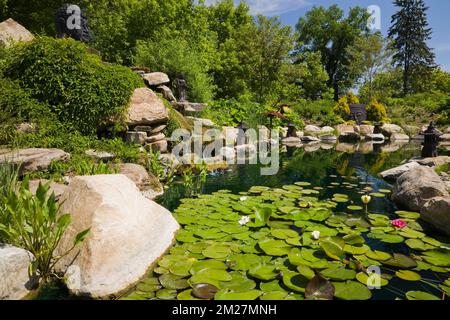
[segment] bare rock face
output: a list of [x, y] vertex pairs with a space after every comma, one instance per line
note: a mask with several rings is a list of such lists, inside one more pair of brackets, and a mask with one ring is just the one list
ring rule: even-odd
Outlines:
[[139, 88], [134, 91], [133, 97], [132, 95], [130, 106], [127, 111], [126, 119], [126, 123], [131, 126], [142, 125], [149, 125], [165, 123], [169, 117], [168, 111], [161, 99], [151, 90], [147, 88]]
[[146, 151], [150, 151], [150, 150], [154, 152], [164, 153], [168, 152], [168, 141], [164, 139], [164, 140], [157, 141], [152, 143], [146, 144], [145, 147], [148, 150]]
[[58, 269], [66, 273], [68, 287], [71, 293], [96, 298], [108, 298], [128, 289], [142, 278], [150, 267], [172, 246], [176, 232], [180, 227], [169, 211], [152, 201], [144, 197], [134, 183], [124, 175], [100, 175], [76, 177], [72, 180], [67, 191], [62, 196], [63, 204], [61, 210], [72, 214], [72, 221], [55, 253], [60, 254], [71, 248], [75, 235], [86, 229], [91, 228], [90, 234], [83, 243], [60, 261]]
[[383, 179], [390, 181], [394, 181], [398, 178], [403, 174], [415, 168], [420, 167], [420, 165], [416, 162], [410, 162], [400, 166], [381, 172], [380, 175]]
[[381, 131], [384, 136], [388, 138], [391, 138], [392, 135], [397, 134], [404, 134], [404, 130], [399, 126], [394, 124], [385, 124], [381, 127]]
[[148, 199], [152, 200], [164, 193], [163, 187], [157, 178], [152, 174], [147, 172], [147, 171], [143, 166], [136, 164], [128, 163], [120, 164], [119, 168], [119, 172], [124, 175], [134, 182], [143, 193]]
[[420, 164], [420, 165], [432, 167], [437, 167], [450, 163], [450, 157], [448, 156], [437, 156], [439, 157], [429, 158], [424, 158], [411, 160], [418, 163]]
[[374, 131], [374, 126], [370, 125], [360, 125], [359, 128], [359, 134], [362, 136], [372, 135]]
[[[50, 194], [54, 193], [57, 200], [60, 199], [61, 195], [66, 191], [67, 187], [66, 185], [57, 183], [55, 182], [51, 182], [49, 188], [48, 194]], [[44, 185], [50, 182], [50, 181], [45, 179], [41, 179], [39, 180], [32, 180], [29, 182], [30, 192], [35, 195], [40, 184]]]
[[436, 197], [448, 197], [449, 195], [445, 184], [431, 167], [419, 166], [408, 171], [403, 174], [397, 179], [393, 192], [393, 200], [405, 208], [413, 211], [420, 212], [426, 202]]
[[52, 161], [66, 161], [70, 159], [70, 155], [62, 150], [58, 149], [28, 148], [30, 149], [10, 150], [0, 150], [0, 163], [9, 162], [13, 163], [17, 165], [21, 165], [21, 173], [27, 173], [39, 171], [46, 171], [49, 167]]
[[36, 284], [36, 279], [30, 279], [28, 272], [29, 265], [34, 259], [33, 255], [29, 252], [23, 249], [11, 246], [0, 244], [0, 300], [19, 300], [25, 298], [30, 292]]
[[450, 235], [450, 197], [436, 197], [425, 203], [425, 204], [421, 211], [421, 218], [432, 225], [438, 230], [447, 235]]
[[174, 95], [171, 89], [168, 87], [164, 85], [161, 85], [157, 87], [157, 91], [161, 93], [164, 98], [170, 102], [176, 102], [177, 100]]
[[125, 140], [129, 143], [139, 144], [143, 145], [145, 142], [147, 138], [147, 133], [145, 132], [130, 131], [125, 133]]
[[0, 43], [7, 47], [11, 46], [15, 42], [21, 41], [28, 42], [33, 40], [34, 36], [23, 26], [12, 19], [7, 20], [0, 23]]
[[408, 135], [400, 133], [395, 133], [390, 136], [390, 140], [393, 141], [409, 141], [410, 139]]
[[304, 134], [306, 135], [313, 136], [317, 136], [321, 134], [321, 128], [318, 127], [313, 125], [307, 125], [304, 129]]
[[339, 136], [345, 132], [355, 132], [355, 129], [353, 125], [341, 124], [336, 126], [336, 130]]
[[450, 133], [447, 133], [442, 135], [439, 137], [440, 142], [441, 141], [450, 141]]
[[333, 127], [328, 126], [324, 126], [321, 130], [321, 134], [333, 134], [335, 130]]
[[143, 75], [143, 77], [146, 82], [149, 86], [157, 86], [164, 85], [170, 83], [170, 80], [167, 74], [160, 72], [154, 72], [150, 73], [147, 73]]

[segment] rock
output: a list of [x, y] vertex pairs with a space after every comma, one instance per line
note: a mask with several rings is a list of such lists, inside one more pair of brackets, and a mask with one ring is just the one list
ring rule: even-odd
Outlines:
[[415, 168], [420, 167], [420, 165], [416, 162], [410, 162], [400, 166], [381, 172], [380, 175], [383, 179], [390, 181], [394, 181], [398, 178], [403, 174], [408, 171]]
[[426, 202], [421, 211], [421, 218], [432, 225], [438, 230], [446, 235], [450, 235], [450, 197], [436, 197]]
[[15, 42], [21, 41], [28, 42], [33, 40], [34, 36], [23, 26], [12, 19], [7, 20], [0, 23], [0, 44], [1, 44], [7, 47], [11, 46]]
[[345, 142], [349, 143], [353, 142], [357, 142], [360, 140], [360, 136], [356, 132], [352, 131], [354, 132], [342, 132], [339, 137], [339, 141], [341, 142]]
[[304, 129], [304, 134], [308, 136], [316, 136], [320, 135], [321, 131], [322, 130], [318, 127], [313, 125], [307, 125]]
[[149, 133], [149, 135], [152, 135], [157, 134], [161, 132], [167, 128], [167, 125], [161, 125], [154, 127]]
[[374, 131], [374, 126], [370, 125], [360, 125], [359, 128], [359, 134], [362, 136], [372, 135]]
[[398, 141], [394, 141], [382, 146], [381, 149], [382, 152], [384, 152], [388, 153], [397, 151], [404, 147], [407, 143], [408, 145], [408, 141], [396, 140]]
[[179, 229], [179, 225], [168, 210], [143, 196], [134, 183], [124, 175], [100, 175], [75, 177], [62, 197], [63, 204], [60, 212], [69, 212], [72, 217], [72, 222], [63, 237], [55, 253], [65, 252], [72, 247], [74, 236], [87, 228], [91, 228], [90, 234], [82, 244], [61, 260], [57, 267], [58, 271], [66, 272], [68, 290], [73, 294], [88, 296], [94, 298], [108, 298], [128, 289], [140, 280], [157, 261], [173, 244], [176, 231]]
[[355, 132], [354, 126], [352, 125], [342, 124], [340, 124], [336, 126], [336, 131], [338, 135], [340, 135], [345, 132]]
[[321, 144], [317, 142], [313, 142], [315, 143], [311, 143], [304, 146], [304, 151], [310, 153], [315, 152], [321, 149]]
[[450, 134], [450, 127], [448, 127], [445, 131], [445, 132]]
[[162, 164], [166, 167], [171, 169], [175, 169], [176, 168], [180, 165], [180, 161], [178, 160], [176, 156], [171, 153], [166, 153], [168, 154], [160, 154], [159, 159], [161, 163]]
[[307, 143], [315, 142], [319, 142], [320, 140], [319, 138], [312, 136], [304, 136], [300, 138], [302, 142]]
[[146, 138], [146, 142], [149, 143], [157, 142], [158, 141], [163, 140], [167, 137], [162, 133], [158, 133], [158, 134], [150, 136]]
[[185, 101], [181, 102], [175, 102], [171, 104], [179, 111], [184, 114], [191, 113], [196, 113], [200, 112], [204, 110], [208, 107], [208, 104], [204, 103], [193, 103]]
[[334, 143], [332, 144], [325, 142], [321, 143], [320, 144], [320, 148], [324, 150], [330, 150], [334, 148]]
[[94, 158], [95, 160], [100, 161], [106, 162], [114, 160], [116, 156], [114, 154], [107, 152], [103, 151], [99, 151], [91, 149], [85, 151], [85, 154], [90, 157]]
[[384, 124], [381, 128], [381, 132], [385, 137], [390, 138], [392, 135], [397, 134], [403, 134], [404, 132], [404, 131], [400, 126], [393, 124]]
[[197, 118], [188, 116], [187, 119], [190, 119], [194, 121], [194, 123], [196, 122], [200, 122], [202, 126], [208, 128], [212, 128], [216, 127], [216, 126], [212, 120], [208, 119]]
[[334, 128], [329, 126], [326, 126], [321, 129], [321, 134], [333, 134], [335, 130]]
[[408, 135], [399, 133], [395, 133], [390, 136], [390, 140], [393, 141], [409, 141], [410, 139]]
[[[50, 185], [49, 189], [48, 194], [49, 195], [53, 193], [55, 194], [56, 200], [59, 200], [62, 194], [66, 191], [67, 187], [66, 185], [57, 183], [55, 182], [51, 182]], [[45, 179], [41, 179], [39, 180], [32, 180], [29, 182], [30, 192], [35, 195], [37, 190], [40, 183], [44, 185], [50, 182], [50, 181]]]
[[408, 171], [403, 174], [397, 179], [393, 192], [393, 199], [396, 203], [405, 208], [416, 212], [420, 212], [426, 202], [433, 198], [444, 196], [448, 197], [449, 195], [445, 184], [441, 180], [434, 170], [428, 167], [423, 166], [419, 166]]
[[282, 144], [287, 145], [285, 146], [300, 147], [302, 146], [302, 142], [300, 138], [296, 137], [288, 137], [290, 138], [286, 138], [282, 139]]
[[170, 83], [170, 80], [167, 74], [160, 72], [153, 72], [151, 73], [147, 73], [143, 75], [143, 77], [148, 86], [158, 86]]
[[146, 198], [152, 200], [164, 194], [164, 189], [159, 180], [152, 173], [148, 173], [146, 169], [141, 165], [129, 163], [119, 164], [119, 172], [127, 177], [137, 185]]
[[365, 136], [365, 140], [368, 141], [374, 141], [383, 142], [385, 141], [385, 137], [381, 134], [368, 134], [366, 135]]
[[336, 146], [336, 151], [341, 152], [349, 153], [353, 153], [356, 152], [358, 146], [356, 144], [346, 143], [338, 143]]
[[147, 133], [152, 131], [153, 130], [151, 126], [146, 126], [142, 125], [140, 126], [135, 126], [133, 129], [133, 131], [140, 132], [145, 132]]
[[171, 89], [168, 87], [164, 85], [161, 85], [157, 87], [157, 91], [162, 94], [163, 98], [169, 101], [170, 102], [176, 102], [177, 100], [174, 95]]
[[132, 95], [130, 106], [127, 111], [126, 118], [126, 122], [129, 126], [161, 124], [167, 121], [169, 117], [168, 111], [161, 99], [151, 90], [147, 88], [139, 88], [134, 91], [133, 97]]
[[446, 133], [448, 134], [444, 134], [439, 137], [439, 140], [442, 141], [450, 141], [450, 133]]
[[143, 145], [146, 142], [147, 138], [147, 134], [146, 132], [142, 132], [128, 131], [130, 132], [126, 132], [125, 137], [126, 142], [133, 144], [139, 144]]
[[296, 131], [296, 136], [300, 138], [304, 136], [305, 135], [303, 131]]
[[166, 153], [168, 150], [168, 144], [167, 140], [161, 140], [153, 143], [147, 144], [146, 143], [145, 147], [147, 150], [148, 151], [152, 150], [153, 152]]
[[421, 131], [420, 127], [409, 125], [404, 125], [403, 128], [407, 135], [412, 136], [420, 133]]
[[30, 149], [21, 149], [12, 151], [6, 149], [0, 150], [0, 163], [7, 162], [11, 162], [17, 165], [21, 165], [21, 174], [39, 171], [45, 171], [49, 168], [50, 164], [54, 161], [66, 161], [70, 159], [70, 155], [62, 150], [58, 149], [28, 148]]
[[437, 156], [439, 157], [429, 158], [423, 158], [415, 159], [411, 160], [414, 161], [421, 165], [431, 167], [437, 167], [450, 163], [450, 157], [448, 156]]
[[30, 278], [28, 273], [29, 265], [34, 259], [33, 255], [29, 252], [23, 249], [6, 245], [0, 244], [0, 300], [19, 300], [25, 298], [35, 286], [37, 284], [36, 279]]
[[21, 133], [26, 134], [36, 133], [37, 131], [34, 124], [26, 123], [22, 123], [17, 126], [17, 131]]
[[337, 138], [335, 135], [331, 134], [327, 134], [319, 136], [319, 139], [322, 141], [330, 142], [334, 142], [338, 139]]

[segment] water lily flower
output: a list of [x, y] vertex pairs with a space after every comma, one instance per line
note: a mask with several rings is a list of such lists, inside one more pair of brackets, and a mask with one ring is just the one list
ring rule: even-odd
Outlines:
[[239, 220], [239, 224], [242, 226], [243, 226], [250, 222], [250, 220], [249, 216], [244, 216]]
[[363, 195], [361, 198], [362, 202], [366, 205], [370, 203], [371, 199], [371, 196], [369, 195]]
[[240, 198], [240, 201], [246, 201], [248, 198], [249, 197], [243, 196]]
[[396, 227], [397, 228], [402, 229], [406, 227], [407, 226], [407, 222], [401, 219], [398, 219], [391, 221], [392, 226]]
[[318, 240], [319, 240], [320, 236], [320, 231], [314, 231], [310, 234], [312, 234], [313, 239]]

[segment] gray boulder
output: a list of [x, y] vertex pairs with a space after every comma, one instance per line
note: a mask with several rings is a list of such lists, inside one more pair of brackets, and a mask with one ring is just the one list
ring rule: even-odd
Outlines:
[[410, 139], [408, 135], [400, 133], [395, 133], [390, 136], [390, 140], [393, 141], [409, 141]]
[[436, 197], [426, 202], [421, 211], [421, 218], [432, 225], [438, 230], [446, 235], [450, 235], [450, 197]]
[[15, 42], [21, 41], [26, 42], [33, 41], [34, 37], [26, 28], [12, 19], [7, 20], [0, 23], [0, 43], [6, 47], [10, 46]]
[[170, 83], [170, 80], [167, 74], [160, 72], [153, 72], [151, 73], [147, 73], [143, 75], [143, 77], [146, 83], [150, 86], [158, 86]]
[[45, 171], [49, 168], [50, 164], [54, 161], [66, 161], [70, 159], [70, 155], [62, 150], [58, 149], [29, 148], [29, 149], [10, 150], [8, 149], [0, 150], [0, 163], [8, 162], [16, 164], [21, 166], [21, 174], [39, 171]]
[[368, 134], [366, 135], [365, 136], [365, 140], [368, 141], [372, 141], [383, 142], [385, 141], [385, 137], [381, 134]]
[[28, 270], [30, 264], [34, 259], [31, 253], [23, 249], [11, 246], [0, 244], [0, 300], [19, 300], [25, 298], [36, 285], [36, 279], [29, 277]]
[[403, 174], [415, 168], [420, 167], [420, 165], [416, 162], [410, 162], [400, 166], [381, 172], [380, 175], [383, 179], [390, 181], [394, 181], [400, 177]]
[[408, 171], [403, 174], [397, 179], [393, 192], [393, 200], [401, 206], [409, 210], [420, 212], [426, 202], [436, 197], [448, 197], [449, 195], [446, 186], [434, 170], [428, 167], [423, 166], [419, 166]]
[[381, 132], [385, 137], [390, 138], [392, 135], [397, 134], [404, 134], [404, 130], [399, 126], [394, 124], [384, 124], [381, 128]]

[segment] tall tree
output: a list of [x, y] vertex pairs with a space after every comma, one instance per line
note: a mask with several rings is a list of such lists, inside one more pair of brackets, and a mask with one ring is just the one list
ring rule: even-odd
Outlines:
[[357, 38], [353, 46], [348, 48], [348, 53], [352, 62], [350, 66], [350, 72], [354, 74], [362, 73], [360, 79], [362, 80], [362, 84], [367, 84], [369, 103], [373, 95], [373, 83], [375, 78], [378, 73], [386, 71], [391, 63], [391, 57], [393, 53], [389, 46], [389, 42], [383, 37], [381, 33], [377, 32], [378, 33], [370, 34]]
[[435, 68], [435, 55], [427, 44], [427, 40], [431, 39], [432, 30], [429, 26], [427, 19], [427, 12], [428, 8], [425, 4], [423, 0], [394, 0], [394, 4], [401, 9], [392, 16], [392, 25], [389, 31], [389, 36], [393, 41], [393, 46], [396, 51], [393, 58], [395, 65], [403, 68], [403, 94], [406, 95], [412, 91], [412, 84], [417, 78], [429, 74], [431, 70]]
[[344, 17], [344, 11], [336, 5], [332, 5], [327, 10], [323, 7], [315, 7], [307, 13], [305, 17], [301, 17], [296, 27], [299, 35], [298, 40], [299, 44], [297, 48], [297, 52], [313, 52], [317, 51], [321, 53], [322, 60], [329, 77], [328, 86], [334, 90], [335, 99], [337, 100], [341, 94], [345, 92], [355, 84], [357, 77], [349, 68], [352, 62], [347, 52], [347, 48], [354, 45], [356, 39], [363, 34], [368, 31], [367, 23], [369, 16], [366, 9], [357, 7], [350, 9], [347, 17]]

